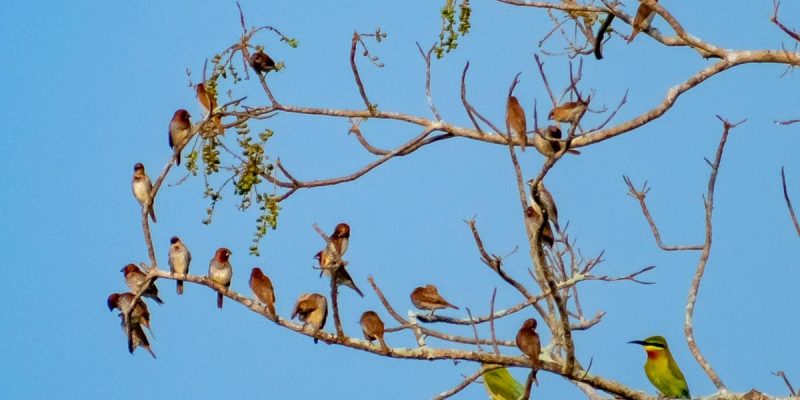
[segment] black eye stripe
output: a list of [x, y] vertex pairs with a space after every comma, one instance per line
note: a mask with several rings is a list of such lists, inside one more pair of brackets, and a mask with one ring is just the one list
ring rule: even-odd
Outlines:
[[645, 346], [649, 346], [663, 349], [665, 346], [661, 344], [657, 343], [650, 342], [646, 342]]

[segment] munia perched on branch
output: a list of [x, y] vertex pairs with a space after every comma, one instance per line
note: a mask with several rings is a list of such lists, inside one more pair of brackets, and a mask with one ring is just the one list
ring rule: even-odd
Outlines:
[[548, 119], [564, 123], [569, 123], [574, 125], [578, 123], [588, 107], [589, 101], [588, 99], [584, 101], [579, 97], [578, 101], [567, 102], [553, 108], [548, 115]]
[[[534, 133], [533, 142], [534, 147], [543, 155], [548, 158], [552, 157], [559, 152], [566, 146], [566, 142], [562, 142], [562, 131], [556, 125], [551, 125]], [[566, 152], [573, 154], [581, 154], [578, 150], [570, 149]]]
[[156, 357], [142, 328], [143, 325], [150, 330], [150, 315], [145, 303], [140, 298], [130, 315], [130, 335], [127, 331], [125, 313], [130, 309], [134, 295], [131, 293], [112, 293], [107, 300], [107, 304], [110, 311], [113, 311], [115, 308], [120, 310], [121, 326], [128, 339], [128, 351], [132, 354], [137, 347], [144, 347], [155, 359]]
[[[188, 249], [183, 243], [179, 237], [173, 236], [170, 240], [170, 245], [168, 255], [168, 261], [171, 273], [184, 274], [188, 274], [191, 261], [191, 254]], [[184, 284], [183, 280], [176, 280], [176, 290], [178, 295], [182, 295]]]
[[526, 118], [524, 110], [515, 96], [509, 96], [507, 101], [506, 112], [506, 124], [507, 130], [511, 138], [516, 138], [520, 143], [520, 147], [524, 153], [527, 141], [526, 126]]
[[265, 74], [271, 71], [276, 69], [276, 65], [273, 59], [268, 55], [262, 51], [259, 51], [251, 55], [250, 65], [259, 74], [263, 73]]
[[[558, 221], [558, 213], [556, 204], [553, 198], [551, 193], [545, 188], [543, 181], [539, 181], [537, 188], [541, 202], [548, 215], [548, 219], [552, 222], [557, 231], [560, 231], [560, 227]], [[536, 203], [531, 199], [531, 206], [537, 207]], [[537, 209], [538, 213], [542, 214], [540, 210]], [[534, 191], [533, 187], [531, 190]]]
[[153, 206], [150, 199], [150, 195], [152, 190], [152, 184], [150, 179], [146, 173], [142, 163], [136, 163], [134, 166], [134, 171], [132, 179], [132, 191], [136, 199], [142, 207], [147, 207], [147, 210], [153, 223], [157, 222]]
[[251, 271], [249, 283], [251, 289], [258, 300], [265, 305], [267, 311], [274, 320], [277, 316], [275, 306], [275, 296], [273, 286], [271, 281], [263, 272], [259, 267], [254, 267]]
[[[291, 316], [292, 319], [299, 316], [299, 320], [304, 322], [304, 326], [309, 325], [313, 328], [315, 332], [322, 330], [325, 325], [328, 312], [327, 305], [327, 300], [323, 295], [316, 293], [306, 293], [299, 297], [293, 309]], [[318, 342], [318, 338], [314, 338], [314, 343]]]
[[421, 310], [429, 310], [432, 317], [436, 309], [451, 308], [458, 310], [459, 308], [445, 300], [441, 295], [439, 295], [437, 287], [431, 284], [424, 286], [415, 288], [410, 295], [410, 298], [415, 307]]
[[390, 351], [384, 340], [385, 325], [376, 312], [372, 311], [366, 311], [361, 315], [360, 322], [365, 339], [371, 343], [375, 340], [378, 340], [383, 353], [388, 354]]
[[[135, 264], [128, 264], [119, 271], [123, 272], [126, 285], [130, 288], [132, 292], [137, 292], [141, 290], [147, 279], [145, 274]], [[158, 305], [163, 304], [163, 300], [158, 297], [158, 290], [154, 282], [151, 282], [149, 286], [144, 290], [141, 297], [152, 298]]]
[[[223, 286], [226, 290], [230, 287], [232, 276], [232, 267], [229, 261], [229, 258], [232, 252], [226, 248], [219, 248], [211, 260], [209, 265], [208, 276], [211, 280]], [[221, 309], [223, 306], [223, 295], [222, 291], [218, 291], [217, 296], [217, 307]]]
[[[335, 279], [337, 286], [345, 286], [354, 290], [362, 299], [364, 296], [363, 292], [357, 287], [354, 281], [344, 265], [343, 264], [338, 266], [334, 265], [331, 253], [324, 251], [320, 251], [314, 257], [318, 262], [318, 266], [325, 275], [331, 276], [331, 279]], [[330, 274], [332, 270], [334, 274]]]
[[175, 155], [176, 165], [180, 166], [181, 160], [181, 152], [187, 143], [191, 135], [192, 127], [190, 119], [190, 115], [186, 109], [178, 109], [174, 114], [170, 122], [168, 132], [168, 142]]
[[[539, 240], [544, 244], [551, 248], [553, 247], [555, 241], [552, 230], [548, 221], [544, 221], [542, 230]], [[534, 224], [538, 224], [542, 219], [541, 214], [532, 206], [528, 206], [525, 211], [526, 221], [529, 225], [531, 230], [536, 229]]]
[[[199, 83], [196, 87], [196, 96], [205, 113], [204, 118], [209, 118], [214, 112], [217, 107], [215, 96], [208, 92], [204, 83]], [[220, 115], [214, 115], [211, 119], [215, 132], [221, 135], [224, 135], [224, 128], [222, 124]]]
[[536, 381], [537, 370], [541, 368], [542, 364], [539, 359], [539, 355], [541, 352], [541, 344], [540, 339], [536, 331], [537, 323], [535, 319], [531, 318], [524, 321], [516, 336], [516, 342], [517, 346], [522, 352], [526, 356], [531, 359], [532, 366], [531, 377], [532, 381]]
[[[655, 15], [654, 10], [649, 6], [642, 2], [639, 6], [636, 13], [634, 20], [632, 24], [633, 29], [631, 34], [627, 42], [631, 43], [637, 35], [637, 34], [646, 29], [650, 26], [651, 22]], [[659, 0], [653, 0], [657, 3]]]

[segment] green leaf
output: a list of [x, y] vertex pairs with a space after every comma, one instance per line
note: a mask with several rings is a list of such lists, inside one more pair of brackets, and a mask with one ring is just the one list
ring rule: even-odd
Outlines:
[[506, 368], [500, 368], [483, 373], [484, 386], [486, 387], [490, 400], [518, 400], [524, 393], [524, 389], [523, 385], [516, 381]]

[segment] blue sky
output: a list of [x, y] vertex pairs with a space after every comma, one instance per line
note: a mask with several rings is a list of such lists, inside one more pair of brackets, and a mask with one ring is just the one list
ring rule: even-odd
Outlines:
[[[127, 263], [147, 260], [137, 205], [129, 190], [132, 165], [142, 161], [154, 177], [168, 160], [167, 125], [175, 109], [186, 108], [197, 118], [202, 115], [184, 71], [188, 68], [197, 83], [205, 59], [237, 41], [241, 32], [234, 2], [111, 2], [11, 2], [0, 16], [0, 82], [6, 138], [0, 152], [4, 247], [7, 259], [0, 328], [0, 398], [320, 398], [428, 398], [455, 385], [476, 367], [468, 363], [401, 361], [323, 344], [281, 329], [232, 302], [217, 311], [211, 290], [189, 284], [183, 297], [175, 296], [173, 282], [158, 282], [166, 305], [152, 305], [155, 361], [142, 351], [129, 356], [116, 317], [104, 306], [108, 293], [126, 290], [119, 269]], [[796, 345], [800, 242], [789, 221], [780, 186], [780, 167], [785, 165], [796, 204], [800, 202], [800, 162], [797, 157], [798, 126], [778, 127], [771, 121], [800, 117], [795, 74], [775, 65], [749, 65], [719, 75], [684, 96], [667, 115], [641, 129], [597, 145], [562, 161], [546, 180], [570, 233], [587, 258], [606, 251], [597, 273], [623, 275], [648, 265], [658, 266], [645, 277], [657, 285], [586, 283], [581, 298], [587, 313], [608, 312], [601, 325], [576, 335], [579, 358], [595, 372], [654, 394], [642, 370], [644, 352], [625, 342], [657, 334], [666, 336], [694, 395], [713, 393], [713, 386], [690, 356], [682, 332], [685, 298], [698, 253], [664, 253], [657, 248], [636, 202], [626, 195], [622, 174], [652, 185], [648, 203], [667, 243], [699, 243], [702, 238], [702, 199], [709, 170], [702, 157], [712, 157], [722, 129], [714, 114], [748, 122], [731, 132], [717, 186], [714, 245], [695, 314], [695, 334], [700, 347], [732, 391], [760, 390], [785, 396], [785, 385], [769, 373], [782, 369], [800, 385]], [[390, 320], [365, 280], [371, 274], [400, 311], [409, 309], [408, 293], [416, 286], [434, 282], [449, 301], [485, 315], [494, 286], [499, 288], [498, 308], [513, 305], [521, 299], [480, 262], [464, 219], [475, 216], [488, 249], [500, 255], [526, 243], [506, 147], [453, 139], [390, 162], [354, 183], [300, 192], [284, 203], [278, 230], [269, 233], [259, 258], [246, 255], [257, 215], [238, 212], [231, 192], [220, 205], [212, 226], [203, 226], [202, 178], [162, 189], [155, 203], [159, 221], [152, 230], [160, 265], [165, 265], [169, 236], [180, 235], [193, 252], [192, 273], [204, 273], [215, 248], [225, 245], [233, 250], [234, 288], [247, 294], [248, 269], [259, 264], [276, 285], [278, 311], [287, 316], [299, 293], [325, 290], [326, 283], [310, 268], [322, 242], [311, 227], [315, 222], [328, 231], [341, 220], [351, 223], [350, 272], [367, 295], [363, 300], [346, 291], [342, 300], [346, 333], [359, 337], [358, 316], [368, 308]], [[414, 43], [430, 46], [438, 36], [440, 2], [242, 2], [249, 25], [271, 25], [300, 41], [294, 50], [265, 33], [255, 39], [288, 68], [270, 77], [274, 94], [285, 104], [343, 108], [362, 108], [347, 59], [352, 31], [369, 32], [380, 26], [389, 39], [370, 48], [387, 66], [380, 70], [359, 62], [370, 97], [382, 109], [429, 116], [424, 94], [424, 66]], [[531, 55], [550, 25], [543, 11], [475, 1], [473, 27], [456, 52], [433, 64], [433, 96], [446, 121], [470, 126], [457, 95], [461, 68], [470, 60], [469, 95], [482, 114], [501, 124], [508, 84], [522, 70], [517, 95], [529, 111], [534, 98], [547, 100]], [[654, 106], [671, 87], [710, 63], [686, 49], [664, 48], [643, 34], [630, 46], [616, 38], [607, 45], [604, 60], [585, 59], [582, 89], [597, 91], [592, 104], [614, 106], [629, 88], [629, 102], [614, 121], [620, 122]], [[251, 127], [276, 130], [267, 150], [303, 180], [347, 175], [373, 159], [347, 132], [348, 121], [280, 115]], [[789, 41], [769, 22], [772, 1], [734, 1], [729, 8], [665, 3], [691, 33], [725, 48], [778, 48]], [[399, 123], [368, 121], [361, 128], [373, 144], [389, 147], [419, 134]], [[540, 374], [539, 398], [580, 399], [582, 394], [556, 375]], [[552, 85], [562, 88], [569, 79], [564, 59], [544, 58]], [[234, 87], [253, 106], [266, 101], [252, 81]], [[522, 278], [529, 261], [521, 250], [507, 260], [508, 271]], [[499, 336], [512, 338], [525, 314], [498, 323]], [[799, 6], [786, 1], [781, 12], [787, 24], [800, 27]], [[522, 159], [526, 175], [531, 178], [544, 160], [531, 150]], [[407, 332], [386, 337], [390, 347], [413, 344]], [[459, 398], [485, 398], [483, 386], [474, 384]], [[174, 184], [185, 172], [179, 168], [166, 179]], [[558, 51], [559, 41], [545, 46]], [[511, 371], [522, 380], [526, 371]]]

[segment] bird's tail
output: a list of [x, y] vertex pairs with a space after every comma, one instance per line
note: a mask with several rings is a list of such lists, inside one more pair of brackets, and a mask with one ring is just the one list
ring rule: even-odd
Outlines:
[[446, 307], [452, 308], [458, 310], [459, 310], [459, 307], [456, 306], [450, 303], [448, 303], [447, 302]]
[[156, 295], [155, 297], [154, 295], [154, 300], [157, 304], [161, 305], [164, 304], [163, 300], [159, 297]]
[[386, 344], [384, 338], [381, 336], [382, 337], [378, 337], [382, 351], [386, 354], [390, 353], [390, 350]]
[[177, 280], [176, 283], [176, 290], [178, 295], [182, 295], [183, 293], [183, 287], [184, 285], [182, 280]]
[[155, 216], [154, 208], [151, 203], [149, 210], [149, 214], [151, 219], [153, 223], [157, 223], [156, 214]]
[[223, 309], [223, 294], [220, 292], [218, 292], [217, 297], [217, 307], [221, 309], [222, 307]]
[[356, 286], [354, 282], [350, 281], [347, 285], [349, 287], [353, 289], [360, 297], [364, 298], [364, 295], [362, 291]]
[[568, 152], [568, 153], [576, 155], [580, 155], [581, 153], [580, 151], [572, 149], [570, 149], [566, 151]]
[[277, 320], [277, 316], [274, 304], [267, 304], [267, 310], [271, 317], [275, 320]]

